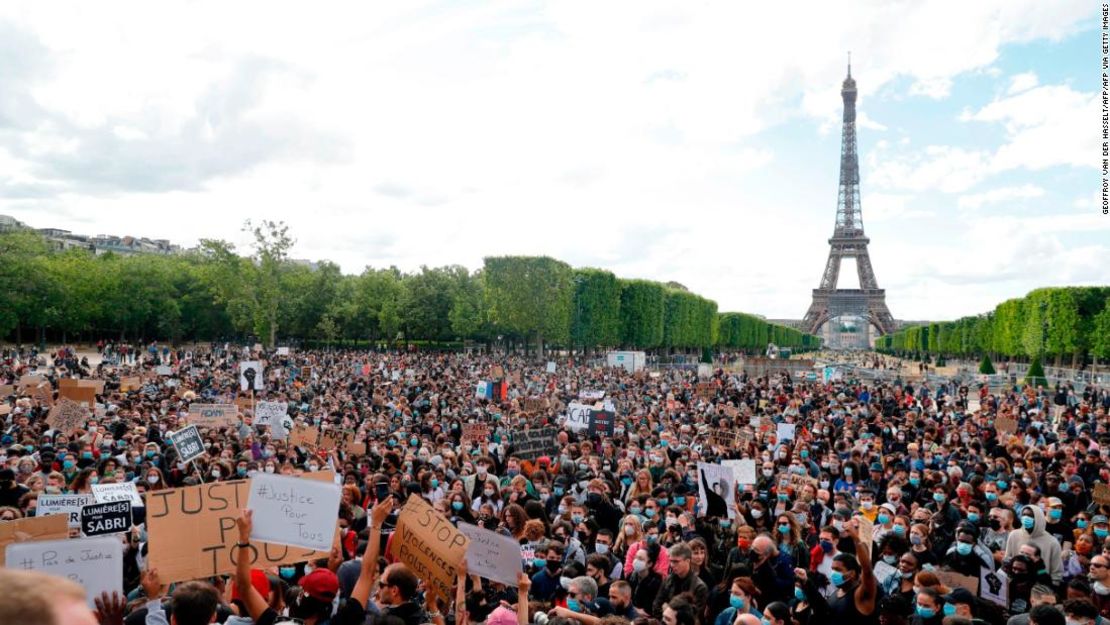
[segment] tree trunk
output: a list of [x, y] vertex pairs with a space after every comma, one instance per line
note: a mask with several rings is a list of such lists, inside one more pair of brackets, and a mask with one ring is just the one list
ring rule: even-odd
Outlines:
[[543, 360], [544, 356], [544, 347], [543, 336], [542, 332], [537, 332], [537, 341], [536, 345], [537, 349], [537, 356], [539, 360]]

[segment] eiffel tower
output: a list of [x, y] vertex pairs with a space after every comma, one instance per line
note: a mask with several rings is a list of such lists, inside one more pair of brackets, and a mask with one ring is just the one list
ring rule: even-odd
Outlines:
[[[829, 240], [830, 252], [819, 288], [813, 290], [813, 300], [802, 322], [803, 330], [816, 335], [825, 323], [838, 318], [850, 316], [864, 318], [882, 334], [894, 332], [898, 327], [885, 303], [885, 291], [878, 287], [868, 252], [869, 239], [864, 233], [860, 204], [859, 171], [855, 123], [857, 90], [855, 80], [851, 77], [849, 61], [847, 76], [842, 85], [842, 97], [844, 105], [839, 187], [836, 218], [833, 236]], [[860, 289], [837, 289], [841, 260], [845, 258], [855, 258]]]

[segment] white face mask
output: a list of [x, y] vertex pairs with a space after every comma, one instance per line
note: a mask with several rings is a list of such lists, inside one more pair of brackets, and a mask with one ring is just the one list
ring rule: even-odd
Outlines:
[[159, 479], [157, 475], [149, 475], [151, 476], [147, 476], [146, 481], [147, 479], [148, 484], [156, 484], [159, 480]]
[[212, 471], [211, 472], [211, 476], [218, 479], [221, 475], [219, 470], [217, 469]]
[[626, 536], [634, 536], [635, 532], [635, 530], [634, 526], [628, 525], [626, 525], [624, 529]]
[[266, 473], [271, 474], [275, 472], [275, 467], [271, 466], [266, 466], [264, 470], [265, 470]]
[[318, 471], [319, 467], [316, 465], [310, 465], [309, 464], [308, 469], [310, 472], [314, 472]]
[[753, 518], [758, 519], [762, 517], [763, 515], [763, 511], [759, 509], [752, 509], [751, 514]]
[[638, 573], [644, 571], [647, 567], [647, 563], [644, 561], [636, 558], [633, 562], [633, 570]]

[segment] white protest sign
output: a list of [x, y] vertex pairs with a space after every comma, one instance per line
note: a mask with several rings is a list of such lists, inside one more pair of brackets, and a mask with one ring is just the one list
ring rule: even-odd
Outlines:
[[556, 363], [553, 361], [548, 361], [546, 364], [546, 373], [551, 374], [556, 373], [557, 367]]
[[584, 390], [579, 392], [579, 398], [589, 400], [598, 400], [604, 397], [606, 393], [604, 390]]
[[308, 548], [326, 552], [330, 551], [335, 533], [336, 520], [341, 498], [341, 488], [336, 484], [273, 474], [257, 473], [250, 479], [250, 490], [247, 507], [254, 511], [251, 538], [267, 542]]
[[492, 391], [489, 382], [485, 381], [479, 381], [476, 386], [475, 397], [478, 398], [488, 398], [492, 396]]
[[280, 356], [288, 356], [290, 353], [290, 348], [286, 346], [282, 347], [278, 347], [276, 354]]
[[567, 417], [565, 426], [574, 431], [579, 432], [588, 429], [590, 421], [590, 413], [593, 408], [592, 406], [576, 402], [572, 402], [567, 407]]
[[156, 374], [160, 376], [171, 376], [173, 373], [171, 366], [161, 365], [155, 368]]
[[241, 390], [261, 390], [264, 386], [263, 370], [260, 361], [244, 361], [239, 364], [239, 377]]
[[88, 606], [94, 609], [94, 598], [99, 598], [102, 592], [123, 594], [123, 568], [122, 545], [119, 538], [114, 536], [66, 540], [24, 542], [8, 544], [5, 551], [7, 569], [32, 570], [72, 580], [85, 588]]
[[258, 426], [266, 425], [273, 427], [278, 425], [282, 422], [282, 418], [287, 415], [289, 405], [285, 402], [261, 401], [256, 404], [253, 425]]
[[68, 514], [68, 525], [72, 528], [80, 528], [80, 512], [82, 507], [95, 502], [93, 495], [87, 494], [67, 494], [53, 495], [43, 494], [38, 497], [36, 507], [36, 516], [45, 516], [55, 514]]
[[744, 485], [757, 484], [755, 459], [742, 459], [740, 460], [724, 460], [720, 463], [724, 466], [729, 467], [733, 472], [734, 478], [738, 484]]
[[788, 423], [779, 423], [777, 426], [777, 439], [779, 443], [788, 440], [794, 440], [796, 425]]
[[466, 557], [469, 572], [490, 580], [512, 586], [517, 585], [517, 576], [522, 571], [521, 546], [516, 539], [480, 527], [460, 522], [457, 527], [461, 533], [468, 537], [470, 541], [467, 548]]
[[130, 501], [133, 506], [140, 507], [144, 506], [144, 502], [137, 490], [135, 483], [131, 482], [126, 482], [122, 483], [96, 484], [91, 486], [96, 503], [108, 503], [122, 501]]

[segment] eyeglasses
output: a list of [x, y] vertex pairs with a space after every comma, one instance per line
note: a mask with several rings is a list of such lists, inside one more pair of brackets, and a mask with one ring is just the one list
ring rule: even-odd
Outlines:
[[1110, 568], [1110, 565], [1105, 564], [1101, 564], [1092, 562], [1089, 566], [1091, 568]]
[[579, 593], [575, 591], [572, 591], [568, 593], [568, 597], [573, 598], [577, 598], [579, 597]]

